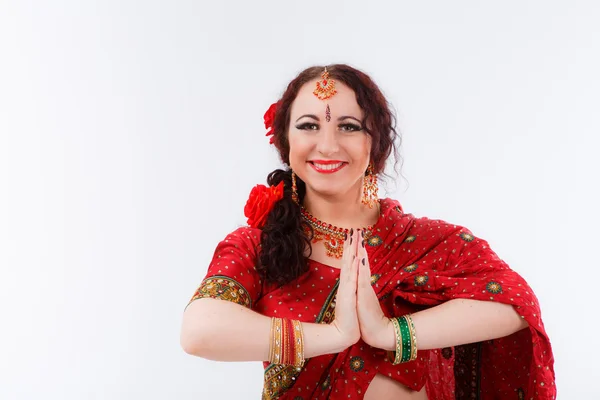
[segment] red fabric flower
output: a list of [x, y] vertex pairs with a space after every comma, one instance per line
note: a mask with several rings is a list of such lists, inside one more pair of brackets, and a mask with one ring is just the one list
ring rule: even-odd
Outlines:
[[244, 214], [248, 219], [248, 225], [254, 228], [261, 229], [265, 224], [269, 213], [272, 209], [275, 203], [283, 198], [284, 189], [283, 180], [276, 186], [267, 187], [264, 185], [256, 185], [252, 190], [244, 208]]
[[274, 140], [274, 136], [273, 124], [275, 115], [277, 108], [278, 103], [273, 103], [269, 108], [264, 115], [264, 120], [265, 128], [268, 129], [268, 130], [265, 136], [271, 136], [269, 143], [273, 144]]

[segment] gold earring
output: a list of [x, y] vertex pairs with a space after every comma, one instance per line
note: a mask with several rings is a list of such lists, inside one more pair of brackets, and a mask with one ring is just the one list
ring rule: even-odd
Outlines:
[[370, 162], [363, 180], [363, 189], [362, 204], [367, 205], [372, 209], [378, 201], [378, 189], [377, 176], [374, 172], [374, 166], [372, 162]]
[[299, 201], [297, 191], [296, 175], [295, 172], [292, 171], [292, 200], [297, 204], [299, 204]]

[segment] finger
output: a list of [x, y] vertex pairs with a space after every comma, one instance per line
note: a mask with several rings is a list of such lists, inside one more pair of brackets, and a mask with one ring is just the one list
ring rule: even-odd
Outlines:
[[371, 288], [371, 275], [370, 268], [368, 262], [368, 258], [364, 257], [361, 257], [359, 263], [359, 286], [363, 288]]
[[354, 231], [354, 239], [352, 242], [350, 252], [351, 250], [352, 254], [358, 257], [358, 249], [360, 246], [361, 237], [360, 229], [358, 229]]
[[354, 287], [356, 286], [358, 278], [358, 266], [359, 258], [357, 253], [360, 246], [360, 230], [355, 230], [350, 246], [350, 254], [352, 254], [351, 260], [352, 260], [350, 271], [351, 279], [354, 283]]
[[343, 249], [342, 262], [340, 274], [340, 284], [348, 280], [350, 273], [351, 266], [352, 260], [352, 254], [351, 247], [354, 242], [353, 236], [354, 232], [352, 229], [350, 232], [346, 234], [346, 238], [343, 245]]
[[359, 255], [360, 260], [359, 267], [359, 286], [366, 288], [371, 288], [371, 274], [370, 265], [366, 249], [364, 246], [364, 240], [360, 246]]
[[360, 245], [358, 247], [357, 257], [367, 257], [367, 249], [366, 251], [367, 240], [366, 240], [364, 235], [364, 231], [361, 231], [360, 241]]
[[354, 294], [357, 290], [358, 282], [358, 272], [360, 260], [358, 257], [354, 256], [354, 258], [351, 265], [349, 276], [349, 286], [353, 288], [353, 289]]

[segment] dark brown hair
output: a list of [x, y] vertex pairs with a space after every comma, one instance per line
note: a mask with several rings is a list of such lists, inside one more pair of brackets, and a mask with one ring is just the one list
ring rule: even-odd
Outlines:
[[[272, 186], [284, 181], [284, 198], [274, 205], [262, 230], [260, 260], [258, 271], [267, 282], [283, 285], [292, 281], [307, 271], [308, 267], [305, 252], [306, 247], [311, 249], [312, 230], [307, 234], [303, 230], [300, 207], [292, 199], [292, 189], [291, 169], [286, 170], [278, 169], [270, 173], [267, 178], [267, 183]], [[375, 174], [382, 174], [387, 160], [393, 152], [397, 163], [399, 158], [395, 141], [400, 142], [400, 138], [395, 128], [396, 120], [386, 99], [378, 87], [368, 75], [354, 68], [344, 64], [327, 65], [330, 78], [346, 85], [355, 92], [357, 102], [364, 114], [362, 125], [372, 139], [370, 159], [373, 163]], [[294, 79], [289, 84], [278, 103], [273, 125], [275, 145], [283, 162], [289, 166], [289, 147], [288, 134], [292, 104], [302, 86], [320, 77], [326, 66], [314, 66], [304, 70]], [[299, 199], [301, 204], [306, 192], [304, 183], [297, 177], [297, 187]]]

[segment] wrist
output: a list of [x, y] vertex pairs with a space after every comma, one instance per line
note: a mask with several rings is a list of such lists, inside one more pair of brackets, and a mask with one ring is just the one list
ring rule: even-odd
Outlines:
[[394, 351], [396, 347], [396, 335], [394, 327], [392, 322], [390, 318], [385, 317], [383, 326], [380, 332], [379, 339], [379, 348], [388, 351]]
[[340, 352], [351, 346], [357, 342], [360, 338], [360, 332], [357, 337], [353, 337], [339, 329], [339, 327], [336, 320], [328, 325], [331, 331], [331, 335], [334, 339], [334, 342], [338, 349], [339, 350], [335, 352]]

